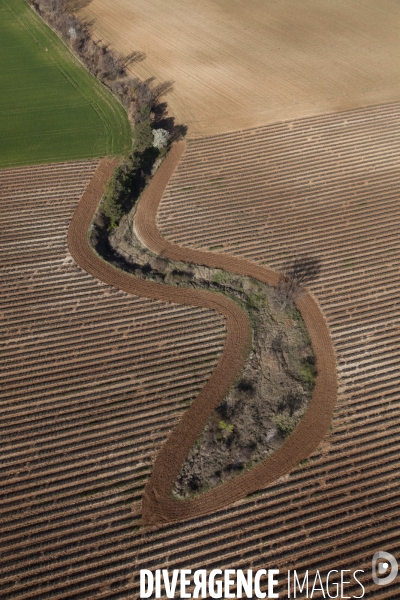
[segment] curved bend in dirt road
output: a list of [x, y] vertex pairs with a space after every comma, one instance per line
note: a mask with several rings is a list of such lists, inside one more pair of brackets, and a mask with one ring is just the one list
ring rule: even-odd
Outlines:
[[[149, 298], [211, 308], [226, 318], [227, 335], [224, 350], [212, 375], [175, 428], [158, 455], [143, 497], [143, 523], [149, 525], [180, 520], [213, 511], [230, 504], [263, 487], [286, 473], [315, 449], [328, 429], [336, 401], [337, 385], [335, 356], [327, 324], [314, 297], [308, 293], [297, 303], [308, 329], [317, 363], [318, 374], [312, 399], [306, 414], [297, 428], [281, 448], [265, 461], [247, 472], [198, 497], [187, 500], [172, 499], [171, 493], [174, 482], [185, 458], [211, 412], [220, 402], [242, 369], [247, 356], [251, 340], [251, 331], [247, 316], [234, 302], [223, 296], [203, 290], [181, 289], [135, 278], [114, 268], [96, 255], [89, 245], [87, 233], [105, 184], [111, 174], [115, 163], [105, 158], [101, 163], [83, 196], [70, 224], [68, 235], [68, 245], [72, 256], [81, 267], [95, 277], [126, 292]], [[253, 277], [270, 285], [277, 283], [277, 272], [234, 257], [178, 247], [162, 238], [156, 224], [157, 210], [166, 186], [186, 147], [183, 141], [173, 147], [140, 200], [135, 219], [135, 228], [138, 236], [148, 248], [168, 258], [193, 262]]]

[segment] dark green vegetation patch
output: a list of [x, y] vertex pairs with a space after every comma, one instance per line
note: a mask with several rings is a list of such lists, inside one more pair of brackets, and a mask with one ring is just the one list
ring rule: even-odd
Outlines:
[[40, 163], [90, 158], [121, 154], [130, 149], [130, 125], [124, 108], [102, 84], [82, 66], [50, 28], [46, 26], [30, 7], [22, 0], [0, 0], [0, 168]]

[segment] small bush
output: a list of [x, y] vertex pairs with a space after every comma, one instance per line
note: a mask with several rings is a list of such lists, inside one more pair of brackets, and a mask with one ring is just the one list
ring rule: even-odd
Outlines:
[[168, 143], [169, 136], [169, 132], [164, 129], [160, 128], [158, 129], [154, 129], [152, 130], [153, 138], [153, 147], [154, 147], [160, 150], [167, 147]]
[[237, 385], [237, 389], [242, 392], [251, 395], [253, 395], [255, 391], [255, 386], [253, 382], [251, 380], [243, 378], [244, 379], [241, 379]]
[[315, 364], [313, 364], [307, 361], [305, 361], [300, 365], [299, 370], [300, 374], [304, 382], [308, 384], [311, 388], [314, 385], [315, 381], [316, 373], [316, 369]]
[[220, 433], [220, 439], [222, 439], [226, 441], [229, 439], [232, 434], [234, 430], [234, 425], [232, 424], [227, 424], [224, 420], [220, 420], [218, 424], [218, 429]]
[[273, 416], [272, 420], [276, 426], [279, 434], [284, 438], [288, 437], [292, 433], [295, 428], [297, 424], [297, 419], [289, 414], [289, 412], [284, 412]]

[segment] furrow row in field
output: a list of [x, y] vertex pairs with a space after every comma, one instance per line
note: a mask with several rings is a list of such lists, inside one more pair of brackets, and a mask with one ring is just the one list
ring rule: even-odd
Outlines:
[[[350, 497], [346, 503], [341, 499], [336, 498], [332, 505], [329, 515], [329, 523], [323, 521], [315, 508], [310, 507], [304, 510], [302, 514], [303, 527], [317, 531], [313, 526], [318, 522], [320, 526], [317, 533], [326, 533], [333, 519], [337, 524], [339, 519], [343, 521], [348, 514], [349, 509], [355, 508]], [[368, 510], [374, 510], [379, 520], [379, 511], [383, 512], [385, 505], [391, 505], [394, 510], [396, 509], [396, 490], [399, 484], [392, 481], [391, 486], [387, 485], [385, 495], [375, 495], [371, 496], [364, 506]], [[272, 508], [270, 516], [270, 524], [277, 528], [283, 523], [288, 527], [293, 527], [296, 523], [298, 519], [298, 515], [293, 513], [292, 508], [282, 511], [275, 510]], [[260, 534], [259, 523], [257, 522], [261, 517], [261, 510], [255, 510], [253, 516], [252, 523], [247, 530], [247, 534]], [[215, 541], [218, 541], [218, 537], [225, 538], [229, 534], [234, 535], [235, 530], [234, 526], [230, 527], [222, 521], [220, 524], [220, 531], [215, 533]], [[209, 534], [203, 536], [199, 533], [197, 537], [199, 547], [208, 542]], [[181, 548], [181, 544], [178, 539], [174, 549], [179, 552]], [[68, 535], [64, 535], [65, 539], [60, 545], [67, 543]], [[153, 552], [156, 557], [157, 553], [157, 548], [153, 546]], [[162, 552], [162, 545], [160, 541], [158, 552]], [[357, 514], [357, 520], [363, 517]], [[174, 548], [171, 544], [170, 551], [172, 552]], [[25, 542], [22, 546], [29, 546]], [[313, 537], [318, 537], [314, 532]], [[185, 539], [184, 534], [181, 539]], [[387, 479], [389, 474], [386, 474]]]
[[[2, 368], [1, 420], [4, 434], [0, 522], [10, 534], [3, 548], [7, 555], [8, 574], [2, 570], [1, 597], [13, 597], [13, 580], [18, 581], [17, 597], [35, 596], [33, 580], [48, 575], [47, 556], [52, 553], [53, 580], [66, 556], [82, 562], [81, 550], [72, 552], [72, 547], [98, 546], [136, 533], [134, 512], [150, 472], [152, 457], [178, 419], [210, 376], [224, 347], [226, 331], [224, 317], [198, 304], [190, 307], [168, 301], [149, 300], [129, 295], [97, 281], [77, 268], [66, 248], [66, 229], [72, 212], [98, 164], [90, 161], [83, 163], [0, 172], [1, 211], [5, 216], [5, 273], [7, 280], [1, 302], [2, 326], [6, 343]], [[27, 548], [29, 559], [22, 572], [14, 559], [23, 546]], [[56, 527], [55, 537], [47, 541], [46, 526], [52, 519]], [[101, 555], [106, 562], [115, 551], [109, 543]], [[21, 539], [15, 532], [19, 525], [25, 533]], [[43, 567], [28, 567], [39, 558]], [[22, 185], [15, 185], [15, 178], [27, 179]], [[85, 511], [87, 524], [79, 524]], [[39, 583], [41, 599], [47, 596]], [[69, 586], [68, 596], [73, 597], [73, 586]], [[15, 210], [21, 201], [24, 210]], [[51, 594], [58, 594], [54, 583]]]
[[[268, 563], [288, 568], [367, 568], [377, 546], [398, 551], [398, 459], [400, 448], [398, 373], [400, 306], [396, 292], [399, 264], [390, 250], [398, 246], [398, 165], [400, 106], [386, 105], [192, 141], [166, 191], [159, 215], [159, 227], [168, 239], [195, 250], [217, 247], [210, 260], [245, 258], [280, 269], [286, 257], [305, 250], [318, 252], [324, 262], [320, 279], [312, 288], [328, 319], [338, 362], [339, 396], [331, 431], [307, 461], [280, 480], [229, 507], [143, 533], [135, 529], [137, 521], [128, 522], [131, 507], [122, 501], [134, 501], [132, 517], [137, 519], [138, 501], [150, 472], [150, 462], [166, 438], [172, 424], [198, 389], [192, 377], [179, 393], [167, 380], [169, 359], [173, 373], [174, 346], [157, 349], [146, 337], [146, 326], [157, 341], [164, 326], [166, 341], [173, 335], [173, 319], [146, 323], [157, 303], [131, 300], [135, 314], [146, 310], [137, 331], [138, 321], [128, 331], [143, 348], [143, 355], [131, 348], [137, 368], [148, 370], [143, 389], [133, 390], [132, 383], [108, 381], [106, 391], [87, 383], [77, 393], [69, 389], [63, 401], [56, 389], [32, 396], [32, 423], [27, 416], [29, 398], [15, 406], [5, 397], [5, 422], [17, 436], [21, 451], [5, 465], [5, 474], [15, 478], [17, 502], [4, 498], [5, 557], [10, 568], [2, 587], [6, 598], [77, 600], [127, 598], [138, 593], [137, 571], [141, 568], [164, 568], [167, 555], [169, 568], [258, 568]], [[67, 295], [68, 308], [44, 324], [45, 311], [32, 314], [39, 341], [49, 346], [47, 357], [61, 373], [53, 329], [65, 354], [72, 350], [82, 334], [82, 355], [65, 355], [66, 369], [81, 363], [87, 375], [100, 351], [95, 352], [95, 334], [90, 334], [90, 297], [98, 294], [103, 284], [80, 288], [83, 275], [67, 263], [71, 291], [75, 278], [82, 312], [71, 322], [72, 299]], [[196, 360], [188, 325], [193, 312], [199, 337], [199, 356], [207, 357], [207, 344], [217, 352], [223, 339], [223, 323], [214, 317], [208, 322], [194, 306], [173, 314], [185, 323], [178, 360]], [[92, 305], [99, 315], [99, 345], [106, 345], [126, 327], [128, 305], [121, 292]], [[27, 313], [8, 347], [7, 368], [17, 370], [13, 360], [26, 360], [27, 373], [36, 361], [34, 337], [23, 329], [29, 322]], [[104, 351], [110, 370], [130, 346], [125, 339], [113, 354]], [[381, 592], [369, 591], [379, 600], [394, 597], [392, 587]], [[198, 361], [202, 385], [211, 371]], [[18, 293], [15, 279], [12, 302], [26, 302]], [[53, 302], [49, 285], [41, 302]], [[41, 471], [48, 488], [36, 487]], [[70, 444], [76, 422], [79, 439]], [[30, 455], [28, 438], [32, 433], [35, 444]], [[257, 194], [251, 194], [250, 181], [257, 183]], [[305, 185], [306, 180], [315, 177], [318, 185]], [[69, 318], [63, 329], [56, 321]], [[95, 491], [86, 501], [80, 494]], [[117, 325], [111, 329], [113, 309]], [[125, 487], [116, 488], [119, 477]], [[41, 271], [43, 280], [52, 273]], [[46, 329], [39, 331], [40, 319]], [[358, 203], [368, 202], [364, 210]]]
[[[107, 542], [102, 553], [101, 543], [94, 554], [95, 566], [86, 565], [85, 569], [79, 566], [74, 570], [72, 558], [70, 565], [70, 570], [80, 574], [83, 579], [89, 578], [90, 574], [97, 572], [106, 567], [110, 577], [124, 565], [128, 568], [132, 555], [130, 532], [128, 528], [122, 533], [122, 537]], [[237, 551], [233, 543], [236, 539], [235, 535], [231, 538], [224, 537], [221, 549], [221, 555], [218, 555], [214, 545], [209, 541], [204, 550], [203, 563], [210, 567], [227, 568], [230, 561], [235, 558]], [[318, 565], [323, 566], [333, 559], [337, 550], [340, 546], [342, 531], [339, 524], [335, 537], [330, 534], [332, 552], [321, 552], [322, 548], [316, 545], [316, 550], [313, 556], [304, 557], [307, 565], [313, 569]], [[304, 532], [293, 535], [299, 529], [295, 527], [288, 529], [284, 528], [279, 535], [274, 531], [276, 540], [285, 535], [292, 535], [292, 543], [290, 547], [283, 550], [282, 554], [290, 555], [295, 552], [300, 553], [308, 536]], [[254, 535], [241, 540], [241, 544], [249, 544], [258, 548], [262, 547], [269, 539], [267, 534], [261, 535], [259, 531]], [[356, 540], [349, 540], [344, 558], [360, 559], [367, 548], [359, 549], [356, 544]], [[55, 562], [54, 569], [55, 578], [51, 583], [56, 587], [65, 583], [62, 570], [62, 564]], [[150, 560], [148, 556], [143, 557], [139, 556], [139, 560], [143, 558], [148, 561], [149, 568], [153, 569], [162, 567], [163, 559], [159, 563], [159, 558], [152, 556]], [[180, 552], [173, 559], [178, 568], [183, 568], [185, 559], [184, 553]], [[376, 527], [376, 540], [381, 539], [385, 523], [378, 523]], [[194, 552], [186, 560], [199, 561], [197, 544], [193, 548]], [[111, 544], [115, 547], [113, 560], [103, 560], [109, 551]], [[31, 579], [28, 572], [24, 583], [31, 583], [36, 577], [36, 572]], [[321, 535], [322, 540], [327, 540], [329, 534]], [[298, 561], [300, 567], [304, 565], [304, 561]], [[398, 534], [398, 530], [393, 530], [392, 535]], [[373, 539], [371, 535], [368, 541], [371, 543]], [[125, 543], [128, 549], [128, 553], [124, 547]], [[60, 558], [56, 555], [56, 561]], [[63, 563], [63, 554], [61, 558]], [[367, 514], [371, 513], [367, 510]]]
[[[9, 499], [9, 482], [13, 479], [13, 498], [17, 499], [17, 493], [25, 489], [26, 482], [32, 480], [32, 486], [28, 486], [28, 490], [33, 490], [35, 486], [34, 482], [39, 472], [46, 478], [46, 485], [50, 484], [52, 475], [58, 475], [57, 481], [69, 481], [74, 474], [75, 467], [71, 464], [71, 460], [81, 458], [82, 466], [93, 464], [95, 470], [100, 468], [101, 462], [98, 450], [101, 446], [101, 442], [106, 438], [116, 437], [119, 430], [126, 440], [134, 440], [135, 447], [140, 447], [141, 440], [153, 432], [158, 432], [167, 420], [171, 420], [179, 411], [175, 405], [169, 411], [162, 411], [156, 416], [149, 415], [145, 426], [140, 427], [138, 423], [127, 420], [122, 420], [115, 419], [110, 425], [110, 430], [95, 430], [97, 435], [92, 435], [90, 447], [92, 459], [87, 461], [82, 450], [85, 440], [84, 435], [78, 448], [71, 442], [71, 448], [68, 457], [63, 456], [54, 464], [54, 459], [49, 461], [45, 456], [27, 457], [30, 462], [29, 471], [8, 474], [5, 469], [4, 476], [4, 484], [0, 488], [1, 496], [0, 503]], [[348, 469], [356, 462], [359, 468], [364, 468], [366, 464], [370, 466], [371, 460], [367, 453], [375, 449], [375, 460], [385, 457], [388, 461], [391, 454], [391, 448], [399, 434], [399, 422], [393, 424], [390, 430], [376, 431], [380, 424], [377, 418], [375, 432], [369, 431], [369, 444], [363, 444], [360, 449], [360, 442], [341, 443], [341, 448], [346, 451], [346, 459], [341, 458], [339, 450], [331, 453], [331, 462], [337, 461], [337, 468]], [[58, 469], [61, 464], [65, 465], [61, 476]], [[119, 453], [115, 449], [113, 456], [115, 461]], [[325, 468], [329, 467], [329, 462], [325, 464]]]
[[[5, 355], [4, 363], [6, 368], [7, 363], [14, 364], [17, 357], [24, 360], [25, 366], [36, 365], [35, 361], [30, 353], [29, 349], [33, 344], [31, 339], [24, 344], [24, 349], [18, 352], [10, 346]], [[63, 341], [65, 342], [59, 345], [48, 343], [47, 338], [42, 340], [47, 342], [46, 347], [48, 360], [60, 353], [73, 348], [77, 339], [82, 336], [74, 335]], [[93, 351], [95, 333], [92, 332], [92, 336], [87, 335], [85, 342], [82, 346], [81, 360], [87, 354], [91, 354]], [[149, 354], [153, 355], [154, 347], [147, 339], [143, 344], [143, 352], [139, 355], [146, 358]], [[96, 337], [98, 344], [112, 341], [113, 336], [111, 332], [106, 332], [102, 335], [98, 334]], [[203, 333], [198, 327], [196, 339], [199, 343], [209, 337], [207, 331]], [[157, 329], [161, 339], [162, 331], [164, 339], [168, 339], [165, 330]], [[184, 351], [186, 347], [190, 347], [190, 342], [185, 341], [180, 348]], [[166, 355], [172, 352], [172, 348], [166, 347], [164, 350]], [[125, 325], [128, 332], [131, 325], [129, 320]], [[67, 364], [70, 360], [64, 359]], [[118, 352], [117, 348], [113, 351]]]

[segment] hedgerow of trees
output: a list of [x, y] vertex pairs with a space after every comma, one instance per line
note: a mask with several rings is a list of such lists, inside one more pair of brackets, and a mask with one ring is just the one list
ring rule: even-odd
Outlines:
[[94, 22], [81, 21], [74, 13], [88, 4], [88, 0], [27, 0], [40, 16], [53, 28], [93, 74], [117, 96], [125, 107], [132, 126], [132, 152], [116, 170], [106, 189], [102, 203], [102, 211], [110, 227], [115, 226], [129, 206], [133, 197], [139, 193], [148, 180], [155, 161], [165, 155], [168, 144], [182, 137], [186, 132], [186, 127], [175, 124], [174, 119], [168, 116], [167, 104], [161, 100], [172, 88], [172, 82], [155, 83], [153, 77], [143, 81], [131, 76], [128, 72], [129, 65], [145, 59], [145, 53], [136, 50], [125, 56], [119, 55], [107, 45], [95, 40], [90, 29]]
[[65, 42], [95, 76], [112, 90], [125, 106], [131, 121], [135, 125], [150, 116], [156, 123], [166, 117], [166, 105], [159, 102], [162, 97], [172, 89], [172, 82], [166, 82], [155, 84], [153, 77], [143, 82], [129, 75], [127, 69], [129, 65], [145, 59], [145, 53], [136, 50], [125, 56], [119, 55], [108, 46], [93, 38], [90, 28], [94, 22], [82, 21], [73, 13], [88, 3], [87, 0], [27, 0], [30, 4], [51, 27], [57, 31]]

